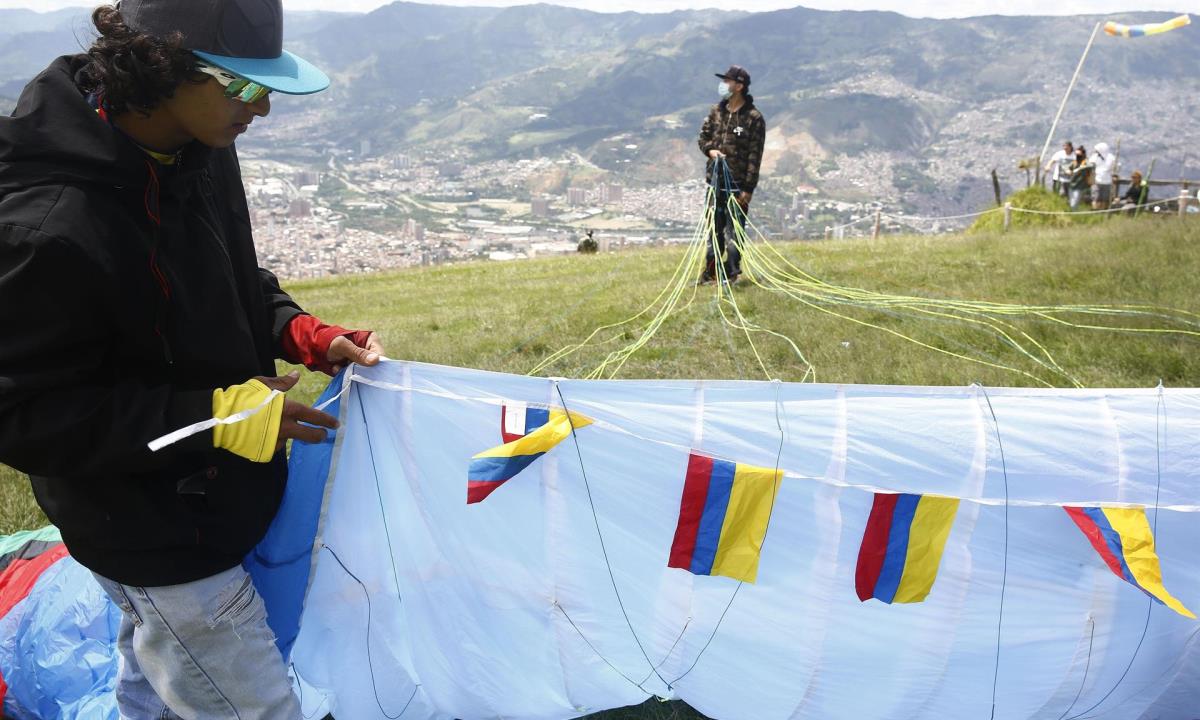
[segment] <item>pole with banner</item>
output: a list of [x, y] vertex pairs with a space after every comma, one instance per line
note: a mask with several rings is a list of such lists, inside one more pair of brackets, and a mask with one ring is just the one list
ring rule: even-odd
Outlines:
[[1043, 172], [1046, 153], [1051, 143], [1064, 110], [1076, 84], [1088, 55], [1103, 24], [1098, 21], [1093, 30], [1058, 109], [1053, 122], [1042, 149], [1038, 157], [1038, 170], [1039, 176]]

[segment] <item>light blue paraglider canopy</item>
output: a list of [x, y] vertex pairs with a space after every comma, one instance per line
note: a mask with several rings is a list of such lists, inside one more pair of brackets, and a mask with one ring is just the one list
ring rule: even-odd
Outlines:
[[[849, 386], [721, 381], [576, 381], [543, 379], [389, 361], [375, 368], [353, 367], [334, 380], [318, 402], [343, 423], [323, 444], [293, 447], [287, 496], [267, 537], [247, 561], [296, 680], [306, 717], [379, 718], [566, 718], [658, 697], [681, 698], [709, 716], [723, 718], [893, 719], [963, 717], [1192, 719], [1200, 702], [1199, 624], [1185, 615], [1200, 606], [1200, 569], [1193, 552], [1199, 542], [1200, 390], [1050, 390]], [[23, 601], [0, 619], [0, 670], [9, 684], [4, 711], [14, 718], [114, 718], [115, 633], [119, 616], [84, 569], [63, 556], [47, 567]], [[500, 482], [485, 494], [469, 490], [479, 482]]]
[[[1200, 464], [1200, 390], [1061, 390], [847, 386], [723, 381], [560, 381], [389, 361], [376, 368], [357, 368], [334, 383], [342, 427], [332, 445], [294, 451], [320, 479], [291, 478], [314, 494], [304, 507], [317, 513], [312, 576], [291, 658], [303, 688], [305, 709], [354, 718], [564, 718], [659, 697], [681, 698], [713, 718], [991, 718], [1004, 718], [1192, 718], [1200, 702], [1200, 662], [1194, 641], [1199, 625], [1144, 592], [1151, 558], [1165, 592], [1185, 609], [1200, 607], [1198, 468]], [[943, 550], [923, 541], [915, 518], [900, 565], [905, 573], [934, 557], [935, 580], [922, 602], [860, 601], [855, 583], [876, 499], [896, 494], [957, 500]], [[691, 459], [698, 456], [780, 477], [768, 493], [769, 526], [758, 536], [745, 518], [758, 501], [750, 485], [704, 505], [697, 517], [721, 510], [716, 554], [751, 551], [755, 583], [694, 571], [672, 567], [672, 554], [688, 531], [686, 496]], [[1115, 546], [1137, 577], [1120, 578], [1067, 508], [1084, 508], [1142, 521], [1155, 553]], [[519, 458], [544, 449], [480, 502], [467, 503], [477, 458]], [[586, 419], [564, 435], [546, 424], [521, 427], [521, 418], [552, 417], [557, 409]], [[528, 435], [509, 446], [514, 427]]]

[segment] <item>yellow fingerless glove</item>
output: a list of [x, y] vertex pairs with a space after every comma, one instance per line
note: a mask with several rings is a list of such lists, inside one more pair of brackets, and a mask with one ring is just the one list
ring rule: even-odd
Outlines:
[[[282, 393], [272, 399], [270, 404], [242, 421], [227, 425], [219, 424], [213, 429], [213, 445], [254, 462], [264, 463], [270, 461], [274, 455], [279, 433], [285, 397]], [[216, 389], [213, 394], [213, 417], [221, 419], [261, 406], [272, 390], [258, 380], [251, 380], [246, 383], [223, 389]]]

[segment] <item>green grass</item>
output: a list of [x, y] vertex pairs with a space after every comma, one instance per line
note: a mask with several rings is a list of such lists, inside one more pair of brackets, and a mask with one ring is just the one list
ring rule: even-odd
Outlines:
[[[551, 351], [584, 338], [593, 327], [629, 317], [655, 298], [682, 254], [677, 248], [615, 254], [543, 259], [513, 263], [482, 263], [290, 284], [294, 296], [311, 313], [349, 327], [369, 327], [380, 332], [391, 357], [517, 373], [526, 372]], [[1023, 303], [1150, 303], [1200, 313], [1195, 280], [1200, 274], [1200, 222], [1118, 219], [1078, 228], [1029, 228], [1004, 235], [982, 232], [966, 235], [781, 245], [782, 252], [814, 275], [839, 284], [893, 293]], [[880, 331], [822, 314], [757, 287], [738, 287], [738, 303], [749, 320], [793, 338], [816, 367], [818, 381], [845, 383], [1030, 385], [1028, 378], [935, 353]], [[1021, 325], [1087, 386], [1148, 387], [1162, 379], [1169, 387], [1200, 384], [1200, 345], [1195, 338], [1105, 333], [1026, 322]], [[721, 323], [708, 289], [687, 311], [668, 321], [655, 339], [624, 368], [622, 378], [763, 378], [745, 338]], [[1027, 370], [1035, 367], [992, 340], [957, 324], [933, 323], [868, 311], [849, 311], [855, 316], [944, 347], [971, 346]], [[30, 497], [26, 479], [0, 466], [0, 534], [44, 523]], [[756, 340], [773, 377], [799, 381], [805, 369], [781, 340]], [[651, 702], [634, 710], [613, 711], [604, 717], [680, 720], [699, 717], [680, 704]], [[548, 374], [576, 377], [595, 365], [607, 350], [593, 347], [549, 369]], [[294, 394], [310, 402], [325, 384], [325, 378], [308, 373]]]
[[[583, 339], [593, 327], [626, 319], [653, 300], [682, 256], [679, 248], [601, 255], [560, 257], [510, 263], [480, 263], [294, 283], [287, 287], [306, 310], [347, 327], [368, 327], [379, 331], [390, 357], [524, 374], [555, 349]], [[1119, 219], [1086, 228], [1026, 230], [1007, 234], [903, 237], [830, 243], [788, 243], [778, 246], [794, 263], [831, 282], [890, 293], [1024, 303], [1150, 303], [1200, 313], [1194, 280], [1200, 273], [1200, 222]], [[814, 365], [820, 382], [943, 385], [1030, 385], [1028, 378], [935, 353], [880, 331], [826, 315], [759, 288], [738, 286], [738, 303], [748, 320], [792, 337]], [[1195, 338], [1107, 333], [1028, 323], [1022, 324], [1087, 386], [1146, 387], [1162, 381], [1174, 387], [1200, 384], [1200, 356]], [[620, 376], [630, 378], [764, 378], [745, 337], [723, 325], [711, 299], [712, 287], [704, 289], [689, 309], [668, 321], [649, 345], [630, 360]], [[991, 339], [962, 326], [853, 309], [848, 314], [950, 349], [970, 347], [1026, 369], [1037, 369]], [[29, 502], [26, 483], [15, 474], [0, 468], [0, 533], [35, 525], [40, 519]], [[799, 381], [805, 369], [783, 341], [760, 337], [756, 341], [773, 377]], [[547, 374], [576, 377], [595, 366], [614, 345], [589, 348], [548, 369]], [[315, 398], [327, 379], [307, 372], [294, 395], [307, 402]], [[625, 337], [636, 338], [636, 324]]]
[[[1017, 212], [1013, 212], [1011, 222], [1013, 229], [1034, 228], [1063, 228], [1081, 225], [1092, 225], [1106, 222], [1110, 219], [1103, 215], [1081, 213], [1065, 215], [1045, 215]], [[1021, 209], [1053, 213], [1070, 213], [1070, 207], [1066, 198], [1040, 186], [1033, 186], [1014, 193], [1005, 199], [1016, 209]], [[1003, 213], [999, 211], [980, 216], [969, 229], [967, 233], [999, 233], [1003, 227]], [[1084, 211], [1092, 210], [1088, 204], [1080, 209]]]

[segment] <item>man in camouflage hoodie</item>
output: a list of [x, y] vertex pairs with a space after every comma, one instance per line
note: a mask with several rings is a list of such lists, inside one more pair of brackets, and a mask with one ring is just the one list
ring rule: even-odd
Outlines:
[[[740, 252], [730, 216], [729, 199], [732, 195], [737, 202], [732, 211], [738, 214], [737, 221], [744, 226], [751, 198], [757, 185], [766, 132], [766, 123], [748, 91], [751, 80], [749, 73], [742, 67], [734, 65], [725, 73], [716, 75], [721, 79], [720, 91], [723, 98], [710, 112], [701, 129], [698, 144], [708, 159], [706, 174], [707, 181], [716, 188], [716, 205], [714, 217], [716, 248], [710, 243], [701, 284], [716, 280], [716, 251], [726, 255], [724, 266], [727, 281], [734, 284], [740, 274]], [[733, 242], [726, 243], [726, 235], [734, 236]]]

